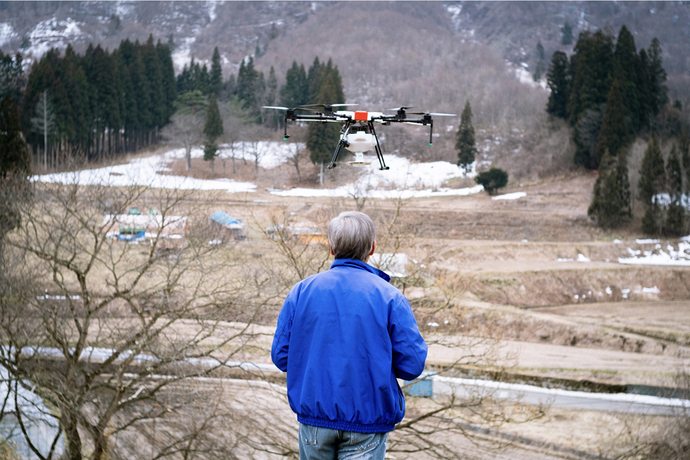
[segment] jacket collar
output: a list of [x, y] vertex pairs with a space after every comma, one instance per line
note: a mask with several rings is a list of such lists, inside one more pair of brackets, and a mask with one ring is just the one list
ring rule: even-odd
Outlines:
[[336, 267], [345, 267], [362, 269], [367, 271], [378, 276], [383, 279], [387, 282], [390, 282], [390, 276], [381, 270], [371, 266], [364, 262], [356, 259], [336, 259], [333, 263], [330, 268], [332, 269]]

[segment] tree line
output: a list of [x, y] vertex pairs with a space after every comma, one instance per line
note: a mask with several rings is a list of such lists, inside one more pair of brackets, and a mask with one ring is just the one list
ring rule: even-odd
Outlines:
[[[330, 59], [324, 64], [317, 55], [308, 69], [294, 61], [286, 73], [283, 86], [278, 87], [275, 69], [271, 66], [268, 77], [255, 68], [253, 58], [249, 57], [241, 62], [237, 75], [232, 74], [224, 82], [218, 49], [215, 48], [210, 69], [204, 64], [191, 60], [189, 65], [185, 65], [176, 80], [178, 93], [181, 99], [189, 98], [192, 93], [210, 98], [214, 95], [218, 104], [228, 106], [242, 117], [246, 122], [260, 124], [271, 129], [279, 129], [283, 123], [282, 112], [261, 107], [277, 105], [291, 108], [309, 104], [334, 104], [345, 103], [345, 99], [342, 81], [338, 68]], [[306, 144], [310, 152], [310, 159], [315, 164], [326, 163], [330, 160], [339, 136], [339, 125], [332, 123], [311, 123], [308, 129]], [[220, 134], [208, 137], [210, 146]], [[218, 125], [223, 121], [217, 121], [214, 108], [213, 124]], [[213, 161], [213, 154], [208, 153], [204, 158]], [[207, 152], [215, 152], [214, 148], [208, 148]], [[217, 128], [214, 132], [220, 132]]]
[[[672, 202], [678, 205], [674, 225], [662, 224], [661, 211], [646, 211], [643, 227], [646, 232], [677, 234], [685, 231], [685, 212], [681, 204], [683, 193], [688, 191], [690, 162], [682, 160], [687, 156], [687, 142], [674, 147], [678, 160], [669, 159], [669, 165], [665, 167], [661, 158], [661, 170], [674, 180], [649, 179], [650, 170], [646, 165], [648, 155], [655, 155], [660, 139], [686, 136], [680, 117], [680, 102], [670, 105], [660, 42], [654, 37], [648, 49], [637, 50], [632, 33], [623, 24], [616, 38], [601, 30], [581, 32], [570, 58], [560, 50], [553, 54], [547, 73], [547, 83], [551, 91], [546, 109], [548, 115], [566, 120], [572, 126], [572, 139], [576, 147], [574, 163], [599, 172], [588, 214], [600, 225], [607, 228], [616, 228], [632, 218], [631, 204], [635, 191], [647, 209], [666, 209], [660, 204], [659, 194], [670, 193]], [[629, 181], [628, 158], [631, 146], [639, 135], [650, 140], [642, 167], [639, 191], [631, 190]], [[656, 216], [654, 225], [650, 224], [652, 214]], [[651, 182], [657, 185], [651, 188], [647, 184]], [[687, 176], [683, 180], [683, 168]]]
[[[113, 52], [91, 44], [82, 56], [68, 44], [63, 56], [58, 49], [52, 49], [32, 65], [25, 88], [19, 102], [23, 128], [28, 142], [34, 149], [43, 148], [45, 152], [47, 146], [43, 145], [45, 137], [57, 156], [85, 158], [89, 160], [106, 158], [118, 154], [134, 151], [159, 141], [158, 130], [166, 124], [173, 113], [177, 92], [170, 49], [167, 44], [155, 43], [152, 36], [143, 44], [124, 39]], [[53, 123], [48, 122], [48, 111]]]

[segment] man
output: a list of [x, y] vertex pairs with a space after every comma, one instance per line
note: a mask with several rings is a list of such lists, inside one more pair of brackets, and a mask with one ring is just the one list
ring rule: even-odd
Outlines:
[[375, 225], [367, 215], [359, 212], [344, 212], [331, 221], [328, 230], [330, 249], [335, 258], [330, 270], [310, 277], [298, 283], [288, 294], [279, 317], [272, 348], [272, 360], [278, 368], [287, 373], [288, 397], [291, 409], [298, 415], [300, 460], [351, 458], [384, 459], [388, 432], [403, 418], [405, 410], [404, 396], [395, 378], [411, 380], [420, 375], [424, 368], [427, 351], [408, 301], [399, 290], [389, 284], [390, 276], [366, 263], [375, 250]]

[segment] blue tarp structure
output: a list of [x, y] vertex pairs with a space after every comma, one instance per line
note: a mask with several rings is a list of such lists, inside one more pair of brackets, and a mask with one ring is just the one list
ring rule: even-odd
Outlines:
[[243, 224], [241, 220], [234, 218], [226, 213], [222, 211], [218, 211], [210, 216], [211, 222], [215, 222], [221, 225], [231, 228], [243, 228]]

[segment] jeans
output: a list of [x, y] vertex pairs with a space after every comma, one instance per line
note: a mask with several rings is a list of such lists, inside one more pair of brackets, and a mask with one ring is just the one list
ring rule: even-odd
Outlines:
[[384, 460], [388, 433], [364, 433], [345, 431], [300, 424], [299, 433], [299, 446], [300, 460]]

